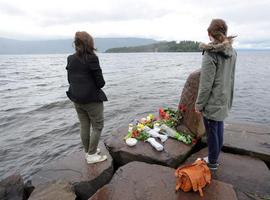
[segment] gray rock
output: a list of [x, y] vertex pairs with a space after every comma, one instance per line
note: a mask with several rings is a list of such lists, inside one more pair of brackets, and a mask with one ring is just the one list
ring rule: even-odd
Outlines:
[[44, 167], [37, 173], [33, 177], [32, 182], [35, 187], [39, 187], [39, 185], [43, 185], [46, 183], [54, 183], [55, 181], [59, 181], [63, 182], [70, 183], [74, 189], [76, 195], [82, 200], [87, 199], [93, 194], [101, 187], [106, 184], [110, 181], [113, 174], [113, 162], [112, 158], [102, 142], [101, 144], [100, 142], [99, 147], [101, 149], [101, 153], [108, 155], [108, 160], [97, 164], [87, 164], [85, 160], [85, 152], [76, 152], [60, 160], [54, 162]]
[[206, 186], [203, 190], [204, 194], [204, 198], [200, 197], [199, 193], [191, 192], [185, 193], [181, 191], [175, 192], [175, 185], [176, 179], [174, 175], [175, 170], [171, 168], [158, 165], [148, 164], [140, 162], [132, 162], [118, 169], [110, 183], [101, 188], [98, 192], [91, 197], [90, 200], [137, 200], [141, 199], [146, 200], [187, 200], [191, 199], [196, 200], [200, 200], [205, 199], [212, 200], [216, 199], [221, 200], [237, 200], [236, 195], [231, 185], [217, 181], [212, 181], [210, 185]]
[[198, 137], [199, 138], [203, 136], [205, 132], [202, 116], [196, 113], [194, 109], [195, 107], [195, 103], [197, 98], [199, 85], [200, 77], [200, 70], [199, 70], [192, 72], [187, 79], [187, 80], [182, 91], [181, 98], [179, 104], [178, 109], [180, 109], [184, 107], [184, 112], [182, 112], [181, 127], [180, 125], [177, 129], [180, 131], [185, 132]]
[[[249, 197], [254, 196], [266, 197], [270, 198], [270, 175], [269, 170], [264, 162], [258, 159], [247, 156], [244, 156], [226, 153], [221, 152], [219, 160], [220, 164], [218, 171], [214, 174], [214, 178], [220, 181], [232, 184], [236, 190], [239, 200], [249, 199]], [[186, 163], [190, 163], [194, 162], [197, 158], [207, 156], [207, 147], [189, 157]]]
[[[265, 161], [270, 163], [270, 126], [260, 124], [252, 123], [227, 123], [225, 125], [223, 150], [239, 154], [247, 155], [258, 158]], [[206, 140], [204, 137], [204, 143]]]
[[69, 183], [65, 182], [57, 182], [53, 183], [49, 183], [43, 184], [38, 186], [31, 195], [29, 199], [30, 200], [75, 200], [76, 196], [71, 185]]
[[181, 163], [185, 161], [185, 160], [190, 154], [195, 145], [186, 145], [176, 140], [169, 138], [164, 144], [164, 150], [161, 152], [156, 151], [150, 144], [146, 142], [138, 141], [137, 145], [133, 147], [127, 146], [123, 138], [126, 136], [128, 127], [122, 127], [117, 130], [104, 140], [105, 145], [110, 152], [116, 164], [120, 166], [132, 161], [139, 161], [154, 164], [158, 164], [175, 168]]
[[10, 176], [1, 181], [0, 182], [0, 199], [3, 200], [23, 200], [24, 196], [24, 185], [23, 178], [18, 174], [14, 174]]

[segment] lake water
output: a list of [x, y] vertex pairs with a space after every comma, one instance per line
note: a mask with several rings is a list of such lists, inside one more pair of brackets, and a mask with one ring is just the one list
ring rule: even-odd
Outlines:
[[[67, 98], [65, 92], [68, 87], [65, 68], [67, 55], [60, 54], [58, 55], [0, 55], [0, 175], [0, 179], [18, 171], [27, 179], [45, 164], [78, 150], [82, 148], [79, 133], [79, 124], [73, 105]], [[122, 125], [126, 125], [135, 118], [151, 112], [157, 112], [159, 107], [177, 107], [180, 95], [187, 77], [193, 71], [200, 68], [201, 58], [201, 53], [137, 53], [135, 54], [99, 54], [100, 61], [106, 82], [105, 91], [109, 99], [105, 104], [105, 127], [103, 133], [103, 137], [110, 134], [112, 130]], [[270, 51], [239, 51], [236, 72], [235, 95], [234, 103], [228, 121], [234, 121], [255, 122], [265, 124], [270, 124], [270, 106], [269, 102], [270, 96], [269, 90], [270, 86]]]

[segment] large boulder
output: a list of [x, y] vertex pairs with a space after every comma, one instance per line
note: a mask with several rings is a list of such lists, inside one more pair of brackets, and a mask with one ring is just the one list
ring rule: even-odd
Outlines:
[[232, 151], [235, 153], [240, 153], [245, 154], [259, 158], [267, 162], [270, 162], [270, 126], [260, 124], [250, 123], [230, 123], [225, 125], [224, 144], [224, 148]]
[[24, 198], [24, 185], [23, 178], [18, 174], [14, 174], [0, 181], [0, 199], [3, 200], [23, 200]]
[[[269, 135], [270, 131], [270, 126], [261, 124], [251, 123], [225, 123], [224, 139], [223, 150], [226, 151], [239, 154], [247, 155], [251, 156], [256, 157], [269, 163], [270, 163], [270, 139]], [[204, 138], [203, 141], [206, 142], [206, 138]]]
[[185, 161], [185, 160], [191, 153], [195, 145], [186, 145], [176, 140], [169, 138], [164, 144], [164, 150], [161, 152], [156, 151], [148, 142], [138, 141], [137, 146], [130, 147], [126, 144], [123, 138], [127, 135], [127, 127], [121, 127], [112, 133], [109, 137], [105, 138], [104, 142], [107, 148], [110, 152], [116, 164], [120, 166], [132, 161], [139, 161], [154, 164], [158, 164], [175, 168], [180, 164]]
[[60, 160], [54, 162], [44, 167], [37, 173], [33, 176], [32, 183], [37, 189], [39, 186], [43, 187], [43, 185], [49, 183], [53, 183], [57, 181], [65, 182], [71, 184], [74, 189], [76, 195], [82, 200], [87, 199], [93, 194], [101, 187], [106, 184], [110, 181], [114, 171], [113, 168], [113, 161], [109, 153], [102, 142], [101, 144], [100, 142], [99, 147], [102, 153], [108, 155], [108, 160], [100, 163], [94, 164], [87, 164], [85, 160], [85, 152], [76, 152]]
[[200, 197], [199, 193], [191, 192], [185, 193], [181, 191], [175, 192], [176, 179], [174, 175], [175, 170], [171, 168], [163, 166], [143, 163], [141, 162], [132, 162], [118, 169], [110, 183], [101, 188], [98, 192], [91, 197], [90, 200], [137, 200], [141, 199], [146, 200], [179, 200], [177, 199], [186, 200], [192, 199], [195, 200], [211, 200], [215, 199], [222, 200], [236, 200], [236, 196], [234, 191], [231, 185], [227, 184], [217, 181], [212, 181], [210, 185], [206, 186], [203, 190], [204, 194], [204, 197]]
[[[239, 200], [245, 200], [250, 198], [248, 197], [255, 197], [257, 196], [266, 198], [270, 198], [270, 175], [269, 170], [264, 162], [258, 159], [247, 156], [238, 155], [226, 153], [221, 152], [219, 160], [220, 164], [219, 168], [215, 174], [214, 178], [221, 181], [232, 184], [236, 190]], [[196, 153], [189, 157], [186, 163], [190, 163], [194, 162], [197, 158], [201, 158], [207, 155], [207, 148], [205, 148], [200, 151]]]
[[199, 85], [200, 77], [200, 70], [197, 70], [190, 74], [186, 82], [182, 91], [181, 97], [178, 108], [182, 114], [183, 117], [181, 121], [181, 125], [177, 128], [180, 131], [185, 132], [198, 137], [198, 138], [202, 137], [205, 132], [202, 116], [196, 113], [194, 109], [195, 107], [195, 103], [197, 98]]
[[31, 195], [29, 199], [30, 200], [75, 200], [76, 198], [76, 196], [71, 185], [69, 183], [63, 182], [64, 183], [58, 182], [54, 182], [56, 183], [48, 183], [41, 185], [39, 185], [38, 189], [37, 187]]

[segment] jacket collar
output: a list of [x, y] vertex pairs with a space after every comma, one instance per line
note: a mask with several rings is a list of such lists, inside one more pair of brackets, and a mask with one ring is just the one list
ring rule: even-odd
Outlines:
[[221, 43], [213, 42], [207, 44], [203, 43], [200, 43], [199, 47], [202, 51], [203, 49], [203, 55], [205, 51], [210, 52], [214, 52], [220, 54], [225, 57], [229, 57], [231, 56], [233, 51], [232, 52], [232, 47], [233, 39], [230, 37]]

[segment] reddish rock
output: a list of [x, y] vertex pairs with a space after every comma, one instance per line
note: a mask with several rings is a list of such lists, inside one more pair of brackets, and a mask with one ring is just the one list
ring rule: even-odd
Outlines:
[[113, 161], [109, 153], [102, 142], [99, 145], [102, 153], [108, 156], [108, 160], [97, 164], [87, 164], [85, 160], [85, 152], [76, 152], [60, 160], [54, 162], [42, 168], [38, 173], [34, 175], [32, 181], [34, 186], [38, 187], [47, 183], [53, 183], [56, 181], [66, 182], [71, 184], [77, 196], [82, 200], [87, 199], [93, 194], [101, 187], [106, 184], [110, 181], [113, 174]]
[[195, 108], [195, 104], [198, 93], [199, 84], [200, 78], [200, 70], [198, 70], [190, 74], [186, 82], [182, 91], [181, 97], [178, 108], [182, 113], [183, 119], [182, 117], [181, 123], [182, 125], [177, 128], [180, 132], [181, 131], [188, 133], [192, 135], [195, 135], [200, 138], [205, 132], [202, 116], [196, 113], [194, 109]]
[[118, 169], [110, 183], [101, 188], [98, 192], [91, 197], [90, 200], [137, 200], [141, 199], [146, 200], [191, 200], [189, 199], [198, 200], [212, 200], [216, 199], [221, 200], [235, 200], [237, 199], [234, 191], [231, 185], [217, 181], [212, 181], [210, 185], [206, 186], [203, 190], [204, 194], [204, 197], [200, 197], [199, 193], [191, 192], [185, 193], [181, 191], [175, 192], [175, 183], [176, 179], [174, 175], [175, 170], [171, 168], [163, 166], [143, 163], [141, 162], [132, 162]]
[[[258, 159], [253, 158], [248, 156], [244, 156], [226, 153], [222, 152], [220, 156], [220, 166], [217, 172], [215, 173], [214, 178], [220, 181], [232, 184], [236, 190], [239, 200], [249, 199], [250, 196], [270, 197], [270, 175], [269, 170], [264, 162]], [[207, 148], [206, 148], [192, 155], [185, 163], [191, 163], [199, 157], [203, 157], [207, 155]]]
[[64, 183], [58, 182], [54, 182], [56, 183], [49, 183], [41, 185], [38, 186], [31, 195], [29, 199], [30, 200], [75, 200], [76, 198], [76, 196], [71, 185], [69, 183], [63, 182]]
[[3, 200], [23, 200], [24, 198], [24, 185], [23, 178], [18, 174], [14, 174], [0, 181], [0, 199]]
[[[133, 147], [128, 147], [123, 139], [127, 134], [128, 127], [122, 127], [117, 130], [108, 137], [106, 138], [104, 142], [107, 148], [114, 159], [115, 162], [120, 166], [132, 161], [139, 161], [154, 164], [158, 164], [175, 168], [180, 164], [185, 161], [185, 160], [190, 154], [195, 145], [186, 145], [176, 140], [169, 138], [164, 144], [164, 150], [161, 152], [156, 151], [150, 144], [146, 142], [138, 141], [137, 145]], [[161, 143], [158, 139], [157, 141]]]

